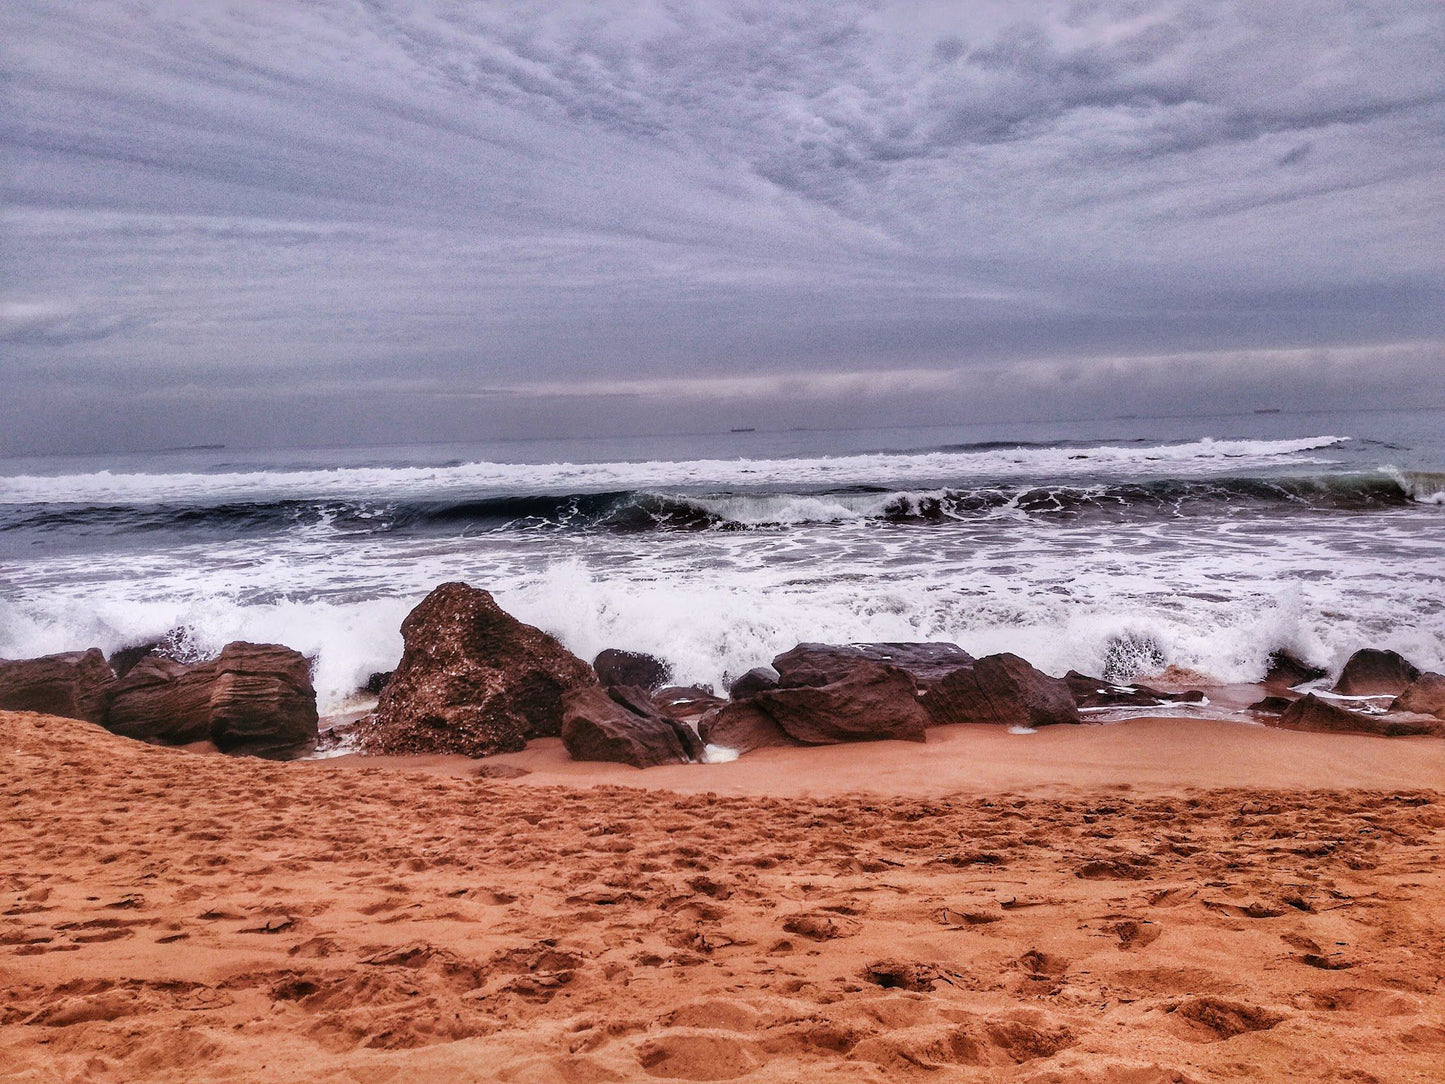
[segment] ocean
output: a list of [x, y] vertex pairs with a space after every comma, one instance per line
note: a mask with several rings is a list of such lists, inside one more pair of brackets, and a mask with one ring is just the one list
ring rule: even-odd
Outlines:
[[1072, 668], [1125, 680], [1177, 665], [1223, 683], [1258, 680], [1275, 649], [1333, 668], [1360, 646], [1393, 647], [1422, 667], [1445, 670], [1445, 411], [1321, 412], [838, 431], [722, 432], [681, 436], [326, 449], [204, 448], [129, 455], [0, 459], [0, 657], [20, 658], [97, 645], [106, 651], [167, 637], [177, 653], [202, 658], [234, 639], [285, 643], [313, 657], [322, 714], [348, 710], [369, 674], [395, 666], [403, 617], [436, 583], [460, 579], [492, 591], [501, 605], [589, 659], [604, 646], [646, 651], [669, 661], [680, 683], [725, 681], [801, 641], [953, 640], [975, 655], [1011, 650], [1056, 675]]

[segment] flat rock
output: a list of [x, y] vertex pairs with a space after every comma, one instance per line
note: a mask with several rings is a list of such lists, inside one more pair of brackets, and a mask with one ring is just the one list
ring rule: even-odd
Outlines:
[[886, 664], [909, 673], [920, 688], [927, 688], [950, 672], [973, 662], [973, 657], [954, 644], [943, 642], [881, 642], [841, 645], [802, 643], [774, 658], [772, 665], [778, 676], [779, 688], [791, 688], [827, 685], [846, 677], [859, 662]]
[[402, 624], [403, 657], [380, 694], [376, 712], [362, 730], [361, 749], [370, 753], [457, 753], [476, 757], [520, 750], [531, 737], [559, 735], [563, 720], [563, 694], [598, 683], [592, 668], [549, 635], [512, 617], [499, 607], [488, 592], [455, 581], [438, 586], [408, 616]]
[[1292, 704], [1280, 715], [1276, 725], [1288, 729], [1322, 732], [1370, 734], [1389, 737], [1427, 735], [1445, 736], [1445, 724], [1428, 716], [1407, 717], [1384, 715], [1369, 715], [1342, 707], [1312, 694], [1308, 694]]
[[826, 685], [785, 688], [761, 693], [750, 701], [769, 715], [786, 735], [805, 744], [831, 744], [855, 741], [892, 739], [924, 741], [929, 718], [918, 702], [916, 683], [910, 673], [892, 666], [856, 661], [844, 679]]
[[1046, 675], [1018, 656], [1006, 653], [983, 657], [972, 666], [957, 670], [933, 686], [923, 697], [923, 704], [934, 724], [977, 723], [1030, 727], [1082, 722], [1074, 696], [1067, 681]]

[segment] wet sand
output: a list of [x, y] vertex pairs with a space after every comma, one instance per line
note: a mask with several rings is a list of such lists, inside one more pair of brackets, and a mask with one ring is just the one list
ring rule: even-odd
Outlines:
[[760, 751], [732, 764], [638, 770], [567, 762], [554, 741], [485, 762], [528, 768], [517, 780], [482, 779], [470, 760], [268, 763], [141, 746], [75, 721], [0, 712], [0, 986], [0, 1077], [8, 1081], [895, 1081], [1436, 1081], [1445, 1058], [1445, 742], [1289, 733], [1228, 722], [1150, 720], [1013, 735], [978, 726], [931, 730], [929, 743]]

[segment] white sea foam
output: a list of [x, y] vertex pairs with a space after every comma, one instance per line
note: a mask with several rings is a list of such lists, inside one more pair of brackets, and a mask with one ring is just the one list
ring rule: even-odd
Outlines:
[[[1167, 445], [1038, 448], [1024, 447], [973, 451], [857, 455], [816, 458], [526, 464], [479, 462], [446, 467], [380, 467], [222, 473], [96, 473], [49, 476], [27, 475], [0, 477], [0, 504], [86, 503], [145, 504], [218, 500], [368, 498], [455, 494], [591, 492], [665, 486], [745, 487], [762, 483], [817, 488], [862, 484], [899, 485], [964, 478], [1077, 477], [1114, 473], [1131, 475], [1202, 474], [1269, 464], [1290, 456], [1295, 463], [1329, 462], [1300, 454], [1341, 444], [1341, 437], [1322, 436], [1285, 440], [1203, 440]], [[849, 505], [840, 503], [837, 508], [850, 515]]]

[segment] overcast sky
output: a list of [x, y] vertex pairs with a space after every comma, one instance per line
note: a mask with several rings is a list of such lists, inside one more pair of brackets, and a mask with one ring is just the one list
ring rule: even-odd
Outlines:
[[0, 130], [5, 202], [0, 254], [0, 453], [149, 447], [202, 442], [302, 444], [996, 419], [1445, 402], [1445, 6], [1436, 0], [1065, 3], [426, 3], [404, 0], [3, 2]]

